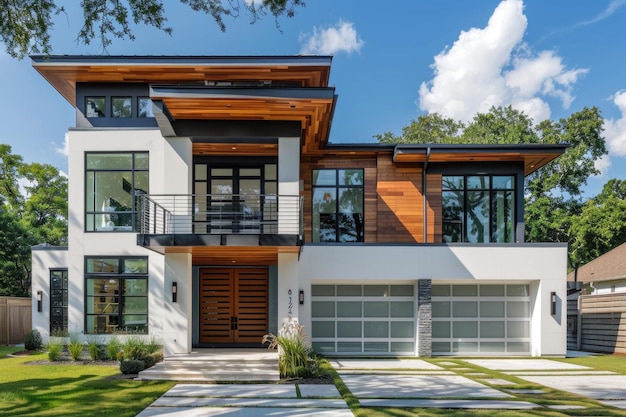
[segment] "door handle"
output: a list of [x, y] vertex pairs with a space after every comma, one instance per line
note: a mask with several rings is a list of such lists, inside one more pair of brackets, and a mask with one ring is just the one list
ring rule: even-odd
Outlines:
[[230, 322], [231, 326], [231, 330], [237, 330], [238, 328], [238, 317], [232, 316]]

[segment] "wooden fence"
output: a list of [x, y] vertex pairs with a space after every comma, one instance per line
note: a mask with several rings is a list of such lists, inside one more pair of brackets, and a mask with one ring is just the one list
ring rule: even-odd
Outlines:
[[592, 295], [583, 295], [578, 298], [578, 314], [576, 338], [579, 349], [586, 351], [610, 353], [626, 353], [626, 293], [613, 293], [615, 294]]
[[29, 298], [7, 297], [0, 297], [0, 345], [6, 345], [23, 343], [26, 334], [32, 330], [32, 300]]

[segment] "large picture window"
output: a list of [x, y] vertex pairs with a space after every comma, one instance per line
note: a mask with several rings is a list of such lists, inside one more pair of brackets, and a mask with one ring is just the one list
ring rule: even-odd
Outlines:
[[313, 229], [312, 233], [314, 242], [364, 242], [364, 220], [363, 213], [364, 187], [364, 169], [321, 169], [313, 170], [312, 193], [312, 209]]
[[86, 231], [134, 231], [138, 222], [139, 200], [138, 196], [148, 192], [149, 177], [148, 179], [149, 160], [147, 152], [129, 152], [125, 153], [86, 153]]
[[442, 183], [442, 194], [443, 242], [461, 242], [484, 243], [490, 242], [507, 243], [514, 241], [515, 219], [515, 177], [511, 175], [474, 175], [456, 176], [443, 176]]
[[148, 329], [148, 257], [86, 257], [86, 319], [85, 332], [92, 334], [104, 334], [120, 332], [139, 333], [147, 333]]
[[50, 331], [52, 335], [63, 335], [67, 333], [68, 329], [68, 269], [55, 269], [50, 271]]

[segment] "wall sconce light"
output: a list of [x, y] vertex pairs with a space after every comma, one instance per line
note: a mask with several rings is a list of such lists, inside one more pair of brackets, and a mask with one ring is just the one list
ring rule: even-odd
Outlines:
[[304, 292], [305, 291], [301, 290], [299, 292], [299, 304], [302, 305], [304, 304]]
[[552, 292], [550, 293], [551, 307], [551, 315], [556, 315], [557, 305], [557, 299], [556, 292]]
[[177, 302], [177, 282], [173, 282], [172, 285], [172, 302], [175, 303]]
[[42, 312], [42, 300], [43, 296], [42, 291], [37, 291], [37, 296], [36, 294], [37, 300], [37, 310], [38, 312]]

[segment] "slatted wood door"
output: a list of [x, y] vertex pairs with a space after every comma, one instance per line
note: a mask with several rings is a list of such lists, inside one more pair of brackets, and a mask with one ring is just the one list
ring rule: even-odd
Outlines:
[[268, 332], [268, 272], [266, 268], [205, 268], [200, 270], [200, 344], [260, 344], [262, 337]]

